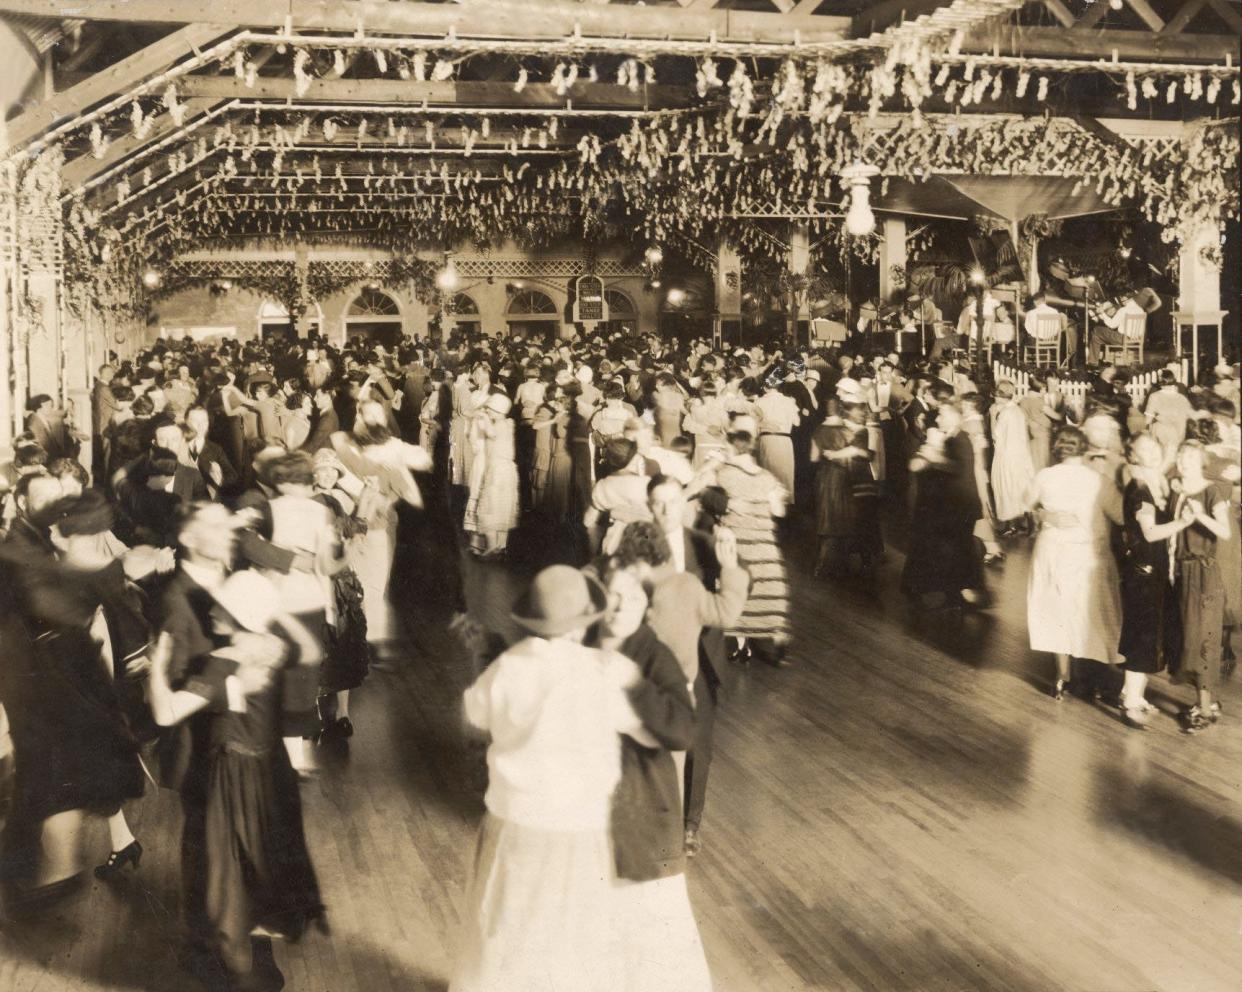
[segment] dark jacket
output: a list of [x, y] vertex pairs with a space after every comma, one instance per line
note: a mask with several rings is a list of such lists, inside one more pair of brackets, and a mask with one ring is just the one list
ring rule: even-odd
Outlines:
[[622, 646], [622, 652], [636, 662], [645, 677], [629, 694], [631, 703], [648, 732], [663, 746], [658, 749], [646, 748], [626, 736], [622, 736], [622, 773], [613, 801], [612, 834], [616, 869], [619, 877], [635, 881], [646, 881], [681, 874], [685, 869], [682, 800], [671, 750], [688, 750], [694, 738], [694, 710], [683, 672], [671, 652], [645, 623]]
[[332, 448], [331, 435], [341, 429], [339, 419], [334, 409], [319, 412], [315, 425], [300, 450], [313, 454], [319, 450]]

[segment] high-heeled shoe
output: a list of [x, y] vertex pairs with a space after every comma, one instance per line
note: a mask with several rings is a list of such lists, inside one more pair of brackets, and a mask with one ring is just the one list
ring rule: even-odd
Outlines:
[[354, 732], [354, 726], [348, 716], [337, 718], [333, 730], [334, 734], [343, 739], [347, 739], [353, 736]]
[[101, 879], [108, 879], [120, 873], [127, 863], [132, 864], [134, 869], [138, 869], [143, 850], [141, 844], [136, 840], [120, 850], [112, 852], [105, 864], [97, 866], [94, 870], [95, 877]]
[[1056, 679], [1055, 683], [1051, 694], [1054, 700], [1059, 701], [1063, 700], [1070, 686], [1069, 680]]

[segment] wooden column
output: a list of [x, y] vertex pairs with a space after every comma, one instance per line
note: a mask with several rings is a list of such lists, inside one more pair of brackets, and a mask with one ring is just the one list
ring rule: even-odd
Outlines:
[[883, 222], [883, 239], [880, 247], [879, 262], [880, 293], [882, 302], [889, 302], [903, 289], [907, 262], [907, 226], [904, 218], [890, 218], [886, 217]]
[[17, 273], [16, 190], [16, 167], [10, 163], [0, 166], [0, 460], [7, 460], [15, 430], [14, 393], [10, 383], [13, 370], [12, 357], [16, 339], [16, 331], [13, 318], [14, 288]]
[[809, 270], [810, 252], [809, 230], [806, 224], [795, 224], [791, 227], [788, 260], [789, 274], [801, 284], [801, 288], [793, 292], [787, 304], [787, 327], [786, 338], [791, 343], [797, 342], [799, 324], [800, 320], [809, 320], [808, 295], [804, 283]]
[[742, 262], [735, 246], [722, 238], [718, 243], [715, 270], [715, 296], [714, 343], [718, 346], [728, 343], [739, 344], [742, 314]]

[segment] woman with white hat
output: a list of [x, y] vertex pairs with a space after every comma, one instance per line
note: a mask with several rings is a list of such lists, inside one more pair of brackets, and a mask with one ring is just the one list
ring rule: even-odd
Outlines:
[[[739, 563], [750, 572], [752, 587], [742, 617], [725, 633], [739, 640], [738, 657], [745, 660], [753, 651], [747, 640], [763, 645], [758, 652], [775, 665], [786, 664], [784, 653], [790, 634], [788, 587], [785, 563], [776, 536], [776, 521], [786, 515], [789, 493], [775, 475], [760, 466], [754, 454], [760, 426], [754, 416], [743, 414], [732, 417], [727, 437], [732, 450], [726, 461], [707, 465], [686, 490], [688, 497], [710, 486], [718, 486], [727, 494], [728, 502], [721, 523], [737, 536]], [[769, 642], [775, 648], [771, 651], [764, 650]]]
[[624, 983], [624, 949], [613, 887], [615, 873], [609, 831], [612, 797], [621, 775], [621, 733], [650, 741], [626, 694], [639, 683], [642, 675], [630, 658], [583, 646], [584, 635], [606, 612], [607, 596], [599, 582], [568, 566], [556, 565], [541, 570], [510, 616], [528, 635], [497, 658], [464, 694], [464, 715], [470, 726], [489, 734], [487, 812], [480, 828], [464, 915], [464, 932], [449, 992], [546, 992], [552, 988], [584, 992], [612, 992]]
[[517, 526], [520, 514], [520, 491], [516, 464], [515, 425], [509, 414], [513, 405], [504, 393], [494, 392], [484, 402], [476, 430], [482, 442], [482, 447], [474, 466], [480, 475], [477, 493], [473, 488], [466, 508], [463, 527], [471, 535], [470, 546], [472, 552], [486, 559], [494, 559], [505, 555], [510, 531]]
[[432, 457], [417, 445], [409, 444], [390, 434], [387, 428], [387, 414], [381, 404], [368, 401], [360, 404], [354, 431], [350, 434], [339, 432], [332, 435], [333, 448], [345, 467], [367, 484], [360, 495], [357, 516], [368, 524], [365, 534], [347, 547], [350, 562], [363, 586], [369, 641], [376, 655], [381, 658], [391, 649], [399, 633], [387, 594], [395, 551], [397, 522], [396, 504], [402, 501], [420, 509], [424, 504], [412, 472], [432, 470]]

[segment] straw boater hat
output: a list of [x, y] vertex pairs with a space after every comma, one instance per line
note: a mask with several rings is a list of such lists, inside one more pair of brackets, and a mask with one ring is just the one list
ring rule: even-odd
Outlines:
[[593, 578], [569, 566], [553, 564], [539, 572], [511, 611], [511, 619], [525, 630], [540, 637], [554, 637], [590, 626], [602, 617], [607, 605], [607, 595], [601, 584]]

